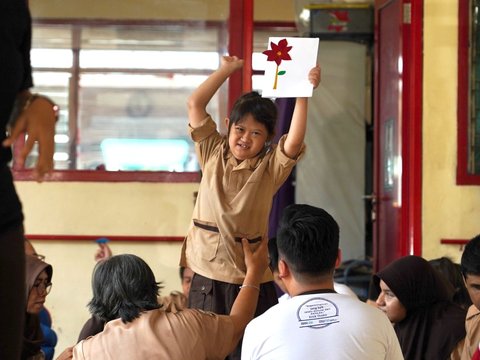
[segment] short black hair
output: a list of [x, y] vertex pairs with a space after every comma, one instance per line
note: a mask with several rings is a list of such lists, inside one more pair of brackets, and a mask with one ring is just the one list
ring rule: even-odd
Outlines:
[[286, 207], [283, 211], [277, 235], [277, 245], [280, 258], [284, 258], [293, 272], [301, 275], [314, 276], [325, 275], [333, 273], [338, 255], [339, 243], [339, 227], [336, 221], [328, 212], [323, 209], [304, 204], [294, 204]]
[[229, 125], [228, 132], [230, 132], [232, 125], [242, 121], [242, 119], [250, 113], [256, 121], [264, 125], [268, 132], [268, 138], [272, 138], [275, 133], [275, 129], [278, 113], [276, 105], [270, 99], [261, 97], [258, 92], [252, 91], [239, 97], [234, 104], [229, 119]]
[[274, 271], [278, 271], [278, 259], [279, 257], [277, 243], [276, 237], [273, 237], [269, 239], [268, 244], [269, 262], [269, 266], [272, 272]]
[[463, 276], [465, 277], [469, 274], [476, 275], [480, 275], [480, 234], [469, 241], [466, 245], [463, 252], [461, 259], [461, 268]]
[[161, 287], [159, 283], [155, 281], [155, 277], [151, 269], [146, 262], [136, 255], [128, 254], [114, 256], [98, 263], [95, 268], [92, 278], [92, 283], [93, 297], [88, 306], [92, 314], [97, 316], [107, 322], [114, 319], [121, 318], [124, 323], [130, 322], [139, 317], [141, 312], [158, 308], [161, 306], [158, 302], [157, 298]]

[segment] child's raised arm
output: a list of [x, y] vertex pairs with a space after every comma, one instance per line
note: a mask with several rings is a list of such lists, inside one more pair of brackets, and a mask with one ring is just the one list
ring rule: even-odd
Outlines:
[[[285, 154], [292, 159], [296, 158], [300, 150], [304, 140], [306, 130], [306, 126], [308, 103], [308, 98], [297, 98], [291, 123], [284, 146]], [[308, 78], [315, 88], [319, 85], [321, 77], [321, 70], [318, 65], [310, 70]]]
[[242, 67], [244, 61], [235, 56], [223, 56], [221, 60], [221, 66], [214, 72], [192, 93], [187, 102], [189, 121], [190, 126], [194, 128], [200, 126], [201, 121], [205, 119], [207, 115], [206, 108], [208, 103], [220, 87], [231, 74]]

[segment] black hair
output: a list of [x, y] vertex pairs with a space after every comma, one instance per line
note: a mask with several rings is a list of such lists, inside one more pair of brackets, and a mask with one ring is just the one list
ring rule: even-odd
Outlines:
[[92, 283], [93, 297], [88, 305], [90, 312], [105, 321], [121, 318], [124, 323], [130, 322], [140, 316], [141, 311], [156, 309], [160, 307], [157, 298], [161, 287], [159, 282], [156, 282], [153, 272], [146, 262], [137, 256], [129, 254], [117, 255], [98, 263], [95, 268], [92, 278]]
[[277, 243], [276, 237], [273, 237], [269, 239], [268, 244], [269, 262], [269, 266], [272, 272], [274, 271], [278, 271], [278, 259], [279, 257]]
[[184, 266], [180, 266], [179, 269], [179, 273], [180, 279], [183, 279], [184, 271], [185, 273], [185, 268]]
[[452, 300], [463, 308], [468, 308], [472, 303], [464, 282], [462, 275], [461, 268], [459, 264], [453, 262], [450, 258], [446, 257], [442, 257], [430, 260], [429, 262], [435, 270], [439, 272], [448, 284], [448, 286], [452, 288], [453, 293]]
[[469, 274], [476, 275], [480, 275], [480, 234], [469, 241], [466, 245], [463, 252], [461, 259], [461, 269], [462, 273], [465, 278]]
[[277, 108], [273, 101], [267, 98], [262, 98], [258, 92], [253, 91], [242, 95], [238, 98], [234, 104], [230, 114], [228, 132], [229, 133], [232, 126], [242, 120], [250, 113], [256, 121], [264, 125], [268, 132], [268, 139], [272, 138], [275, 133], [275, 129], [277, 117]]
[[314, 276], [325, 275], [333, 273], [338, 255], [339, 243], [339, 227], [337, 223], [329, 213], [323, 209], [308, 205], [302, 204], [290, 205], [284, 209], [277, 234], [277, 244], [279, 256], [284, 258], [293, 272], [301, 275]]

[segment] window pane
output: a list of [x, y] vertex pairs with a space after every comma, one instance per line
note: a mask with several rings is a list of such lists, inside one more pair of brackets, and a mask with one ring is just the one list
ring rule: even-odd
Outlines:
[[471, 45], [471, 60], [470, 73], [471, 89], [470, 110], [469, 135], [468, 168], [468, 172], [472, 174], [480, 174], [480, 29], [479, 25], [480, 17], [479, 10], [480, 0], [474, 0], [472, 9]]
[[33, 68], [72, 68], [73, 57], [71, 49], [60, 49], [44, 48], [42, 49], [31, 49], [31, 62]]
[[[210, 24], [177, 22], [154, 25], [139, 24], [95, 25], [34, 25], [32, 56], [34, 72], [35, 91], [49, 96], [61, 106], [61, 116], [57, 126], [55, 161], [55, 169], [104, 169], [114, 171], [142, 170], [195, 171], [199, 169], [192, 141], [189, 137], [186, 101], [191, 92], [214, 70], [219, 67], [219, 60], [226, 47], [226, 25], [222, 22]], [[218, 93], [209, 105], [208, 111], [218, 122], [220, 113]], [[26, 163], [32, 165], [36, 159], [37, 154], [34, 150]], [[76, 48], [71, 44], [79, 44]]]
[[133, 69], [162, 69], [166, 70], [177, 69], [200, 69], [213, 70], [217, 68], [219, 63], [219, 56], [217, 52], [170, 51], [155, 51], [133, 50], [85, 50], [81, 52], [80, 61], [80, 67], [86, 69], [90, 68]]
[[[71, 168], [71, 164], [72, 150], [75, 146], [74, 137], [71, 132], [69, 124], [69, 85], [71, 81], [71, 76], [70, 72], [61, 71], [57, 72], [45, 71], [36, 71], [33, 78], [34, 84], [33, 92], [48, 96], [60, 107], [59, 116], [56, 126], [55, 145], [54, 161], [55, 169], [63, 170]], [[36, 162], [38, 155], [36, 146], [26, 160], [26, 167], [32, 167]]]
[[[108, 170], [148, 170], [193, 171], [198, 170], [193, 143], [188, 137], [187, 124], [186, 100], [193, 89], [206, 77], [175, 74], [169, 76], [132, 74], [91, 73], [80, 76], [80, 111], [78, 125], [77, 169], [86, 169], [104, 168]], [[113, 149], [124, 158], [123, 162], [116, 156], [112, 156]], [[218, 107], [210, 109], [214, 114], [218, 113]], [[179, 156], [185, 149], [185, 143], [188, 149], [185, 155]], [[167, 158], [179, 160], [173, 165]], [[129, 156], [133, 151], [137, 155], [133, 158]], [[143, 155], [138, 153], [140, 149], [144, 150]], [[133, 163], [131, 159], [137, 159], [137, 164]]]

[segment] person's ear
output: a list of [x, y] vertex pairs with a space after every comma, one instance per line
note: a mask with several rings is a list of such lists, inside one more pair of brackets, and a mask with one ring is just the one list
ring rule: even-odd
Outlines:
[[282, 279], [289, 276], [290, 274], [290, 270], [288, 265], [283, 259], [279, 259], [278, 264], [278, 276], [281, 280]]
[[227, 131], [228, 132], [230, 120], [227, 116], [225, 119], [225, 124]]
[[338, 268], [340, 266], [342, 258], [342, 253], [341, 249], [338, 249], [337, 259], [336, 260], [335, 264], [335, 268]]

